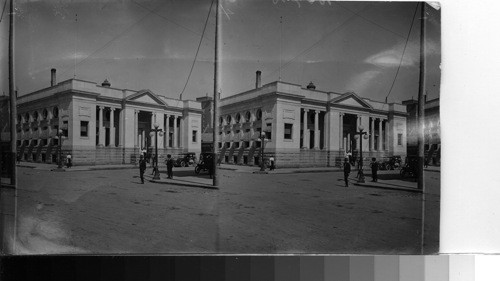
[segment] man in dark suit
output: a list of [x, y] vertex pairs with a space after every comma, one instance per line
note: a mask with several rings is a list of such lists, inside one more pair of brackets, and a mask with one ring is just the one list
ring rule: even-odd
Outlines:
[[349, 175], [351, 171], [351, 166], [349, 162], [349, 158], [345, 158], [345, 160], [343, 166], [344, 176], [345, 186], [347, 187], [349, 186], [348, 179]]
[[167, 157], [166, 161], [167, 169], [167, 178], [172, 179], [173, 179], [173, 167], [174, 163], [173, 159], [172, 159], [170, 154], [168, 154]]
[[144, 175], [146, 168], [146, 161], [143, 157], [141, 154], [139, 162], [140, 175], [141, 183], [144, 184]]

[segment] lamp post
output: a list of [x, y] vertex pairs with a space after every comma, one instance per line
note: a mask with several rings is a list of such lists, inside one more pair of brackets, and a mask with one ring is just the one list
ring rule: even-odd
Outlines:
[[57, 133], [58, 143], [58, 166], [56, 170], [57, 171], [64, 171], [63, 167], [62, 166], [62, 159], [61, 155], [62, 145], [62, 133], [63, 133], [62, 129], [58, 129]]
[[154, 175], [153, 180], [158, 180], [160, 179], [160, 175], [158, 167], [158, 134], [162, 135], [162, 129], [158, 129], [159, 125], [160, 124], [156, 123], [153, 125], [154, 127], [155, 128], [150, 130], [155, 133], [155, 156], [153, 160], [154, 162]]
[[261, 142], [261, 167], [260, 171], [263, 172], [265, 172], [264, 159], [265, 140], [266, 135], [265, 132], [261, 132], [261, 136], [260, 134], [259, 138]]
[[363, 165], [362, 146], [362, 140], [363, 138], [368, 139], [368, 137], [367, 132], [364, 132], [364, 127], [361, 125], [359, 125], [358, 128], [359, 132], [356, 132], [355, 138], [360, 140], [360, 159], [358, 163], [358, 182], [360, 183], [364, 183], [365, 181], [365, 179], [363, 171]]
[[260, 169], [259, 171], [255, 171], [252, 173], [259, 174], [267, 174], [267, 171], [265, 171], [264, 160], [264, 152], [265, 146], [266, 134], [263, 130], [257, 139], [261, 142], [260, 161]]

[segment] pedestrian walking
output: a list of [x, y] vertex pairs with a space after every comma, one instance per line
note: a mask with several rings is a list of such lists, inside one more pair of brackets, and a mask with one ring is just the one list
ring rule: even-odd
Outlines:
[[207, 168], [208, 168], [208, 172], [210, 177], [210, 179], [212, 179], [214, 172], [214, 157], [213, 159], [212, 154], [207, 154], [204, 160], [206, 162], [204, 162]]
[[271, 157], [270, 160], [270, 171], [273, 171], [275, 168], [275, 161], [274, 157]]
[[166, 164], [167, 166], [167, 178], [172, 179], [173, 179], [173, 170], [174, 162], [170, 154], [167, 154]]
[[347, 187], [349, 186], [348, 179], [349, 175], [351, 171], [351, 166], [349, 162], [349, 158], [345, 158], [345, 160], [343, 166], [344, 176], [345, 186]]
[[377, 176], [378, 168], [378, 161], [377, 163], [376, 158], [372, 158], [372, 162], [370, 164], [371, 169], [372, 173], [372, 182], [377, 182], [378, 180], [378, 174]]
[[67, 168], [71, 168], [72, 166], [72, 156], [69, 152], [66, 157], [66, 164]]
[[351, 165], [353, 165], [352, 157], [352, 153], [350, 149], [346, 154], [347, 157], [350, 164]]
[[140, 175], [141, 183], [144, 184], [144, 175], [146, 168], [146, 162], [143, 156], [142, 155], [140, 156], [139, 165]]

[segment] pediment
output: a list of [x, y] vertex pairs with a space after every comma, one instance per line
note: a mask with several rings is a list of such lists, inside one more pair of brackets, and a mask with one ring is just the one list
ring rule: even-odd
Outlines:
[[349, 92], [331, 100], [330, 103], [332, 104], [339, 105], [343, 105], [353, 107], [370, 108], [371, 110], [372, 106], [354, 93], [353, 92]]
[[143, 103], [161, 105], [166, 106], [165, 102], [164, 102], [150, 90], [142, 90], [126, 98], [126, 101], [130, 101]]

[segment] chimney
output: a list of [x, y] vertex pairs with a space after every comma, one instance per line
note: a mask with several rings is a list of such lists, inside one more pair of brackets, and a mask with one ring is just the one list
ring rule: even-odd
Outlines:
[[56, 84], [56, 70], [57, 69], [53, 68], [51, 70], [51, 86], [55, 86]]
[[261, 86], [261, 71], [259, 70], [257, 71], [256, 72], [256, 88], [260, 88]]
[[310, 90], [315, 90], [316, 88], [317, 87], [313, 84], [312, 80], [307, 86], [306, 88]]
[[106, 79], [102, 82], [101, 86], [104, 87], [110, 88], [109, 87], [111, 86], [110, 82]]

